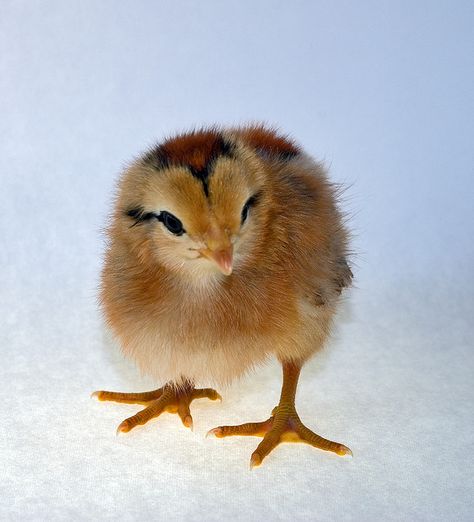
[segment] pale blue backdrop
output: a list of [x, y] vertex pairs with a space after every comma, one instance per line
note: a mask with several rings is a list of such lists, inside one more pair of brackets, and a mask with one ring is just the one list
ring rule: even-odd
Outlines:
[[[473, 2], [383, 1], [342, 2], [298, 1], [15, 1], [2, 0], [0, 7], [0, 393], [1, 520], [387, 520], [471, 520], [473, 516], [473, 270]], [[278, 125], [329, 166], [333, 180], [348, 185], [344, 202], [354, 233], [356, 288], [350, 292], [330, 347], [304, 369], [297, 401], [302, 420], [322, 434], [347, 444], [354, 450], [354, 459], [344, 459], [301, 445], [281, 445], [259, 469], [247, 470], [257, 439], [204, 440], [206, 430], [219, 424], [265, 419], [278, 398], [281, 374], [275, 362], [225, 391], [222, 406], [203, 401], [194, 405], [195, 433], [185, 430], [175, 416], [167, 415], [123, 437], [115, 438], [116, 425], [137, 409], [133, 406], [97, 403], [88, 396], [96, 388], [136, 391], [154, 386], [120, 356], [103, 329], [95, 298], [106, 222], [116, 177], [127, 161], [156, 140], [176, 131], [207, 123], [232, 124], [258, 120]]]

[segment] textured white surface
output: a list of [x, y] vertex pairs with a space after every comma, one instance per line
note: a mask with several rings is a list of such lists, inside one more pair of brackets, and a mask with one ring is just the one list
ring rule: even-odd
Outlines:
[[[0, 7], [0, 261], [1, 267], [0, 334], [1, 359], [0, 516], [2, 520], [415, 520], [473, 520], [473, 285], [472, 59], [473, 10], [469, 2], [148, 2], [35, 2], [3, 0]], [[184, 429], [177, 417], [168, 414], [125, 436], [115, 437], [115, 427], [137, 408], [88, 399], [94, 389], [140, 390], [154, 387], [123, 360], [104, 334], [95, 302], [102, 247], [101, 228], [105, 223], [115, 176], [130, 157], [167, 133], [208, 122], [236, 123], [253, 119], [277, 123], [330, 165], [333, 179], [349, 183], [347, 209], [354, 213], [357, 288], [352, 291], [328, 350], [304, 368], [297, 399], [300, 415], [308, 426], [353, 448], [354, 459], [345, 459], [301, 445], [283, 444], [251, 473], [247, 464], [258, 439], [204, 439], [205, 432], [216, 425], [264, 419], [277, 402], [281, 372], [275, 363], [225, 391], [222, 405], [202, 400], [193, 404], [195, 432]]]

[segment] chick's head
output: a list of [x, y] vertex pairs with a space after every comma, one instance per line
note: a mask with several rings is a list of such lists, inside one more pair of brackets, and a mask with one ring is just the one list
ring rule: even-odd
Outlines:
[[261, 237], [268, 215], [265, 186], [266, 182], [265, 166], [258, 158], [236, 142], [213, 130], [185, 134], [168, 140], [151, 150], [128, 169], [121, 180], [116, 215], [120, 234], [130, 249], [135, 252], [141, 261], [162, 266], [169, 271], [182, 274], [199, 283], [228, 276], [235, 270], [251, 260], [252, 250]]

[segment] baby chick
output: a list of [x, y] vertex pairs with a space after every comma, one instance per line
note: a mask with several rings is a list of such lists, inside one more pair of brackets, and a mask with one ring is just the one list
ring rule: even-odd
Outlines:
[[198, 398], [219, 399], [219, 394], [211, 388], [195, 389], [196, 384], [226, 384], [273, 356], [282, 363], [283, 384], [279, 403], [266, 421], [232, 426], [220, 426], [208, 432], [218, 437], [237, 435], [254, 435], [264, 437], [251, 457], [251, 466], [259, 465], [268, 453], [282, 441], [304, 441], [316, 447], [342, 455], [352, 453], [346, 446], [323, 438], [308, 429], [300, 420], [295, 407], [295, 395], [301, 367], [314, 354], [321, 349], [329, 333], [342, 289], [351, 283], [352, 274], [347, 262], [348, 236], [337, 207], [335, 189], [328, 180], [323, 168], [290, 139], [266, 127], [256, 125], [229, 129], [214, 127], [185, 133], [166, 140], [132, 163], [121, 178], [113, 216], [108, 232], [109, 241], [102, 274], [101, 301], [106, 320], [119, 341], [125, 354], [135, 361], [143, 372], [166, 384], [157, 390], [143, 393], [94, 392], [100, 400], [145, 404], [145, 408], [120, 424], [118, 431], [127, 432], [166, 411], [177, 412], [185, 426], [192, 426], [190, 402]]

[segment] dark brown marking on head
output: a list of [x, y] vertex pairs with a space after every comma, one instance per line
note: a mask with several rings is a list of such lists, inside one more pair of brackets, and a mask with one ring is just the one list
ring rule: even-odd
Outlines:
[[297, 145], [292, 140], [285, 136], [277, 134], [275, 130], [269, 129], [263, 126], [244, 128], [241, 133], [241, 137], [246, 144], [253, 148], [259, 153], [268, 157], [276, 157], [283, 160], [288, 160], [298, 155], [301, 151]]
[[161, 144], [151, 150], [144, 158], [145, 163], [150, 164], [156, 168], [161, 169], [173, 166], [181, 166], [186, 167], [190, 170], [191, 174], [202, 182], [205, 194], [208, 196], [208, 178], [210, 174], [214, 163], [220, 156], [232, 157], [233, 153], [233, 146], [229, 142], [225, 140], [220, 132], [215, 129], [206, 129], [198, 131], [194, 131], [176, 136], [165, 141]]

